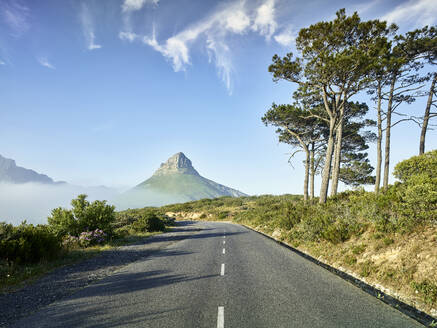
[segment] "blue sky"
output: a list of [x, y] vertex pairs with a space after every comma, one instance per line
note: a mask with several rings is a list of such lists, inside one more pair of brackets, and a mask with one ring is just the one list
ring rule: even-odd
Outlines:
[[[274, 129], [265, 127], [260, 119], [272, 102], [288, 103], [295, 86], [285, 82], [273, 83], [267, 68], [274, 53], [284, 55], [294, 48], [294, 38], [299, 29], [321, 20], [332, 19], [339, 8], [345, 7], [349, 13], [357, 9], [363, 19], [382, 18], [395, 22], [405, 31], [437, 22], [437, 7], [434, 0], [383, 1], [317, 1], [259, 0], [248, 1], [164, 0], [48, 1], [0, 0], [0, 155], [17, 160], [18, 165], [37, 170], [54, 178], [81, 185], [133, 186], [147, 178], [170, 156], [179, 151], [184, 152], [203, 176], [251, 194], [301, 193], [303, 170], [299, 156], [294, 162], [294, 170], [287, 162], [290, 149], [277, 143]], [[394, 127], [391, 159], [393, 163], [418, 153], [419, 128], [410, 123]], [[427, 138], [427, 150], [437, 148], [437, 132], [430, 131]], [[408, 112], [423, 113], [424, 99], [404, 109]], [[369, 158], [374, 162], [373, 147]]]

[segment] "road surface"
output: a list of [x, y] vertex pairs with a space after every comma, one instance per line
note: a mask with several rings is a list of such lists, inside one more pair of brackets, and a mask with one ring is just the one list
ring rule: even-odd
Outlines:
[[164, 327], [227, 327], [242, 328], [269, 327], [323, 328], [334, 327], [377, 327], [410, 328], [423, 326], [335, 275], [261, 235], [239, 225], [215, 222], [187, 222], [177, 229], [177, 233], [170, 236], [164, 234], [156, 237], [163, 239], [174, 239], [173, 243], [144, 259], [125, 266], [111, 276], [97, 282], [77, 292], [68, 298], [57, 302], [15, 323], [14, 327]]

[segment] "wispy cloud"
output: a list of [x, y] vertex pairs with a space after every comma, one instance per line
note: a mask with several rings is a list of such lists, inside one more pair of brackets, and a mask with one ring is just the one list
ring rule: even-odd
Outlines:
[[141, 10], [145, 4], [152, 4], [157, 5], [159, 2], [159, 0], [124, 0], [123, 4], [122, 5], [122, 11], [125, 12], [129, 12]]
[[132, 42], [138, 38], [140, 37], [140, 36], [132, 32], [121, 32], [119, 33], [119, 37], [121, 40], [125, 40], [131, 42]]
[[6, 65], [6, 63], [0, 59], [0, 65]]
[[43, 66], [51, 69], [55, 69], [55, 66], [50, 63], [46, 57], [41, 57], [37, 58], [37, 59], [39, 63], [39, 64]]
[[230, 94], [232, 93], [232, 83], [231, 74], [233, 70], [233, 67], [229, 48], [225, 42], [220, 40], [215, 40], [211, 38], [207, 40], [207, 46], [210, 63], [214, 60], [217, 70], [219, 77], [221, 78]]
[[291, 46], [294, 42], [296, 38], [296, 34], [293, 30], [291, 26], [287, 27], [289, 28], [284, 29], [281, 33], [277, 34], [273, 37], [275, 41], [285, 47], [287, 47]]
[[190, 57], [190, 49], [194, 43], [200, 40], [204, 42], [204, 46], [208, 54], [210, 62], [214, 62], [219, 76], [222, 80], [229, 92], [232, 93], [232, 80], [231, 76], [233, 71], [232, 60], [232, 54], [228, 44], [228, 37], [231, 35], [242, 35], [252, 30], [269, 39], [275, 31], [277, 26], [274, 13], [274, 0], [265, 0], [258, 6], [253, 5], [254, 2], [249, 3], [243, 0], [237, 0], [220, 6], [210, 15], [194, 23], [162, 42], [158, 42], [154, 28], [151, 36], [141, 36], [129, 31], [122, 31], [119, 35], [120, 39], [132, 42], [138, 40], [150, 46], [155, 50], [159, 52], [172, 63], [173, 68], [176, 72], [185, 70], [187, 66], [191, 64]]
[[28, 7], [23, 4], [20, 0], [5, 0], [0, 2], [0, 14], [2, 19], [6, 24], [10, 30], [10, 34], [14, 37], [19, 37], [23, 35], [30, 27], [29, 19], [30, 15], [30, 11]]
[[431, 25], [437, 21], [437, 4], [435, 0], [410, 0], [397, 6], [391, 11], [383, 16], [382, 19], [387, 21], [391, 23], [409, 23], [417, 27], [425, 25]]
[[82, 27], [83, 32], [86, 42], [88, 51], [89, 50], [91, 50], [100, 49], [102, 46], [96, 43], [95, 40], [96, 39], [94, 31], [94, 21], [89, 9], [86, 3], [82, 2], [79, 16]]
[[268, 0], [258, 8], [256, 16], [254, 23], [252, 27], [254, 31], [259, 31], [260, 34], [266, 37], [266, 39], [270, 40], [271, 36], [276, 32], [277, 24], [275, 18], [275, 0]]

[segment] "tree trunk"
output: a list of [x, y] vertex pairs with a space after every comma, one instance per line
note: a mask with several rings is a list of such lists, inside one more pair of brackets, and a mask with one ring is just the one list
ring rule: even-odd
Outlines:
[[310, 160], [310, 155], [309, 151], [306, 151], [305, 168], [304, 187], [304, 202], [307, 202], [308, 200], [308, 184], [309, 178]]
[[314, 198], [314, 182], [315, 172], [314, 153], [314, 143], [311, 144], [310, 155], [310, 200], [313, 200]]
[[382, 82], [378, 81], [377, 94], [377, 128], [378, 132], [377, 137], [377, 156], [376, 171], [375, 190], [374, 188], [375, 193], [379, 193], [380, 182], [381, 178], [382, 153], [382, 128], [381, 105], [381, 101], [382, 97], [381, 90], [381, 83]]
[[428, 125], [431, 107], [434, 90], [437, 78], [437, 72], [435, 72], [433, 76], [433, 78], [430, 89], [427, 104], [425, 110], [425, 112], [423, 122], [420, 139], [419, 154], [420, 155], [424, 153], [425, 151], [425, 139]]
[[334, 134], [335, 118], [330, 118], [329, 134], [327, 147], [325, 161], [323, 172], [320, 193], [319, 203], [326, 203], [329, 185], [330, 174], [331, 168], [332, 158], [334, 147]]
[[386, 116], [386, 120], [385, 143], [385, 155], [384, 168], [383, 189], [387, 191], [388, 185], [389, 174], [390, 154], [390, 148], [391, 126], [391, 120], [392, 108], [394, 89], [396, 81], [396, 77], [393, 77], [390, 86], [390, 92], [388, 100], [388, 104]]
[[339, 176], [341, 160], [342, 135], [343, 129], [343, 121], [341, 120], [338, 126], [336, 133], [336, 142], [334, 156], [334, 160], [332, 176], [331, 195], [332, 196], [337, 195]]

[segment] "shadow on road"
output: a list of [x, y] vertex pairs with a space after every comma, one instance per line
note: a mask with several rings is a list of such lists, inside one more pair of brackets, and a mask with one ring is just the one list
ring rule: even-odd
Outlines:
[[[50, 318], [50, 322], [43, 327], [89, 327], [96, 328], [105, 327], [144, 326], [146, 322], [164, 318], [170, 315], [177, 315], [178, 311], [184, 311], [187, 307], [182, 307], [161, 311], [150, 311], [150, 304], [144, 303], [144, 299], [139, 296], [143, 291], [168, 285], [198, 281], [199, 280], [219, 277], [219, 274], [199, 276], [190, 276], [178, 274], [173, 274], [167, 270], [156, 270], [147, 272], [120, 272], [106, 279], [102, 280], [71, 296], [67, 301], [53, 304], [44, 315]], [[126, 295], [120, 299], [118, 295]], [[115, 303], [114, 298], [119, 298]]]
[[160, 270], [146, 272], [124, 273], [115, 274], [109, 278], [104, 279], [89, 286], [80, 292], [72, 295], [71, 299], [90, 298], [105, 296], [111, 296], [123, 294], [132, 294], [132, 297], [135, 297], [135, 293], [150, 289], [183, 282], [186, 282], [219, 277], [219, 274], [215, 274], [202, 276], [190, 276], [178, 274], [172, 274], [171, 271]]
[[[146, 322], [160, 319], [171, 313], [183, 312], [187, 307], [170, 308], [164, 311], [150, 311], [144, 304], [138, 305], [144, 307], [143, 311], [135, 311], [135, 313], [125, 313], [123, 304], [115, 305], [108, 302], [102, 302], [102, 303], [76, 309], [72, 312], [71, 306], [67, 304], [53, 306], [49, 311], [57, 313], [50, 313], [51, 320], [43, 327], [76, 327], [99, 328], [103, 328], [124, 327], [128, 325], [131, 327], [143, 327]], [[108, 313], [117, 314], [108, 317]], [[29, 327], [35, 327], [30, 324]]]
[[[95, 286], [91, 285], [92, 291], [100, 284], [99, 279], [106, 277], [116, 270], [133, 262], [146, 258], [180, 256], [191, 254], [190, 253], [173, 249], [168, 251], [165, 247], [170, 243], [185, 239], [213, 238], [223, 236], [222, 231], [205, 227], [200, 229], [194, 225], [199, 223], [195, 221], [178, 221], [176, 226], [170, 232], [148, 238], [131, 245], [105, 251], [95, 257], [67, 266], [56, 269], [49, 274], [22, 289], [15, 292], [0, 296], [0, 326], [8, 320], [16, 319], [63, 298], [71, 295], [79, 289], [88, 286], [94, 281]], [[188, 277], [161, 273], [152, 273], [129, 277], [135, 282], [146, 288], [167, 284], [172, 284], [193, 279]], [[22, 309], [23, 300], [26, 300], [26, 308]], [[234, 235], [246, 232], [229, 233], [226, 235]], [[195, 279], [209, 278], [214, 276], [207, 276]], [[93, 327], [103, 327], [101, 324]], [[105, 280], [101, 280], [103, 284]], [[68, 327], [68, 324], [63, 326]]]

